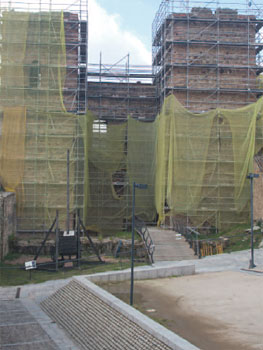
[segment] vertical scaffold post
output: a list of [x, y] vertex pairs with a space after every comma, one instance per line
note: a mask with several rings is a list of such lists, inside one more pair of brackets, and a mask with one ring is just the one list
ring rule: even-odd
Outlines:
[[57, 209], [56, 212], [56, 248], [55, 255], [56, 253], [55, 257], [56, 271], [58, 271], [58, 263], [59, 247], [59, 213]]
[[147, 189], [148, 185], [146, 184], [138, 184], [134, 182], [133, 181], [132, 192], [132, 237], [131, 256], [131, 275], [130, 294], [130, 303], [131, 307], [133, 305], [134, 277], [134, 245], [135, 225], [135, 188], [142, 189]]
[[254, 220], [253, 201], [253, 182], [254, 178], [258, 178], [260, 174], [256, 174], [250, 173], [249, 174], [246, 178], [250, 180], [250, 200], [251, 218], [251, 258], [249, 264], [249, 269], [256, 267], [255, 263], [254, 262], [254, 230], [253, 232], [254, 224]]
[[78, 208], [77, 213], [77, 265], [79, 269], [80, 267], [80, 253], [81, 255], [80, 248], [80, 211]]
[[132, 307], [133, 303], [133, 298], [134, 280], [134, 239], [135, 221], [135, 186], [136, 186], [135, 182], [133, 182], [132, 191], [132, 236], [131, 255], [131, 276], [130, 295], [130, 304]]
[[69, 191], [70, 183], [69, 185], [70, 175], [70, 152], [68, 148], [67, 153], [67, 226], [66, 231], [67, 229], [67, 234], [69, 234], [70, 222], [70, 212], [69, 214], [70, 208], [70, 196]]

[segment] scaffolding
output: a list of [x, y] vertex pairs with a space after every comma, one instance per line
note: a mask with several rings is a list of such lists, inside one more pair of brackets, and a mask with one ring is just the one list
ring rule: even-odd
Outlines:
[[60, 212], [60, 228], [66, 228], [67, 206], [67, 150], [70, 150], [69, 198], [71, 222], [75, 208], [83, 211], [84, 199], [83, 191], [84, 183], [84, 150], [86, 102], [87, 52], [87, 0], [72, 1], [46, 0], [34, 1], [0, 1], [1, 90], [0, 97], [1, 137], [1, 183], [5, 191], [16, 191], [18, 211], [18, 231], [47, 230], [53, 222], [57, 208]]
[[[113, 64], [103, 63], [102, 54], [100, 54], [99, 64], [88, 63], [88, 108], [92, 115], [93, 124], [92, 128], [91, 145], [92, 154], [89, 158], [89, 173], [91, 202], [88, 207], [87, 222], [88, 226], [96, 230], [116, 232], [129, 229], [129, 219], [131, 215], [131, 174], [128, 174], [128, 168], [134, 168], [135, 162], [129, 162], [131, 155], [131, 131], [137, 124], [137, 133], [133, 137], [137, 144], [142, 146], [141, 161], [141, 168], [137, 175], [142, 176], [145, 166], [152, 161], [152, 157], [147, 159], [147, 155], [142, 152], [149, 143], [143, 134], [146, 124], [150, 125], [155, 120], [158, 110], [156, 87], [152, 84], [153, 78], [151, 66], [130, 65], [130, 54], [126, 55]], [[153, 201], [153, 182], [150, 191], [144, 195]], [[149, 213], [144, 218], [151, 221], [152, 217]], [[152, 151], [154, 150], [154, 145], [151, 139]]]
[[[175, 0], [163, 0], [152, 25], [152, 42], [153, 70], [161, 107], [159, 133], [161, 140], [160, 152], [156, 172], [157, 180], [156, 185], [163, 188], [160, 207], [156, 209], [164, 221], [166, 216], [178, 227], [193, 226], [208, 234], [240, 224], [247, 224], [249, 215], [248, 200], [248, 184], [244, 175], [257, 168], [253, 161], [254, 153], [262, 154], [262, 132], [260, 122], [256, 126], [256, 120], [260, 120], [261, 108], [254, 115], [253, 105], [263, 93], [261, 79], [263, 68], [263, 7], [261, 1], [241, 1], [233, 3], [218, 0], [206, 2]], [[164, 147], [162, 144], [164, 139], [168, 139]], [[254, 145], [252, 150], [250, 142]], [[249, 159], [250, 164], [245, 163]]]
[[130, 58], [129, 53], [114, 64], [104, 64], [102, 60], [102, 54], [100, 54], [100, 60], [99, 64], [93, 64], [89, 63], [88, 68], [88, 99], [89, 109], [101, 120], [109, 122], [122, 122], [126, 120], [129, 115], [136, 119], [151, 121], [155, 119], [157, 112], [157, 100], [156, 87], [152, 84], [153, 80], [152, 67], [150, 66], [130, 65]]
[[223, 0], [217, 0], [201, 3], [195, 1], [171, 0], [163, 0], [154, 20], [152, 28], [152, 38], [153, 72], [156, 77], [155, 81], [159, 89], [160, 104], [172, 92], [185, 107], [192, 111], [197, 112], [213, 109], [218, 107], [225, 108], [237, 108], [256, 101], [258, 97], [262, 95], [262, 84], [260, 84], [260, 75], [263, 70], [263, 58], [262, 54], [263, 44], [263, 8], [260, 0], [250, 1], [239, 1], [239, 3], [228, 3]]
[[[0, 117], [1, 145], [0, 171], [1, 183], [6, 191], [16, 191], [18, 207], [18, 230], [46, 230], [51, 224], [59, 208], [60, 228], [67, 225], [67, 190], [72, 224], [74, 209], [80, 209], [86, 227], [91, 230], [109, 233], [129, 229], [131, 213], [133, 182], [149, 185], [147, 189], [136, 192], [136, 214], [148, 222], [156, 223], [156, 211], [162, 224], [169, 220], [204, 229], [210, 232], [248, 220], [248, 187], [244, 176], [253, 169], [253, 156], [262, 154], [263, 115], [261, 99], [256, 102], [263, 90], [256, 84], [262, 70], [262, 32], [261, 7], [252, 2], [239, 7], [239, 11], [219, 7], [224, 5], [213, 1], [199, 9], [184, 1], [163, 1], [153, 25], [153, 69], [143, 66], [131, 66], [129, 54], [113, 65], [103, 64], [101, 55], [99, 65], [87, 64], [87, 0], [82, 0], [63, 6], [60, 0], [53, 0], [28, 3], [1, 1], [0, 21], [1, 69]], [[70, 162], [69, 189], [67, 185], [67, 150], [70, 150]], [[255, 102], [250, 106], [233, 110], [233, 108]], [[158, 105], [163, 105], [157, 118]], [[206, 110], [210, 113], [191, 113]], [[222, 110], [225, 106], [232, 110]]]
[[[145, 93], [140, 97], [140, 90], [144, 85], [137, 84], [136, 79], [142, 80], [141, 68], [129, 66], [129, 55], [113, 65], [102, 64], [101, 56], [99, 65], [89, 65], [88, 90], [88, 105], [93, 114], [91, 144], [92, 155], [89, 159], [90, 193], [90, 203], [87, 222], [97, 229], [117, 231], [128, 227], [131, 210], [131, 189], [132, 179], [149, 184], [149, 192], [140, 192], [136, 212], [141, 215], [149, 222], [155, 222], [154, 210], [156, 209], [161, 223], [196, 227], [204, 232], [212, 233], [248, 221], [248, 188], [244, 175], [253, 168], [253, 151], [260, 151], [262, 142], [262, 125], [255, 120], [261, 118], [261, 105], [252, 105], [247, 109], [235, 109], [257, 101], [263, 91], [257, 84], [262, 68], [261, 44], [262, 30], [261, 10], [255, 4], [239, 6], [239, 12], [233, 9], [219, 8], [225, 4], [213, 1], [201, 8], [193, 7], [189, 1], [162, 1], [153, 25], [153, 72], [152, 101], [160, 106], [160, 115], [146, 118], [143, 108], [138, 104], [139, 98], [145, 103]], [[134, 106], [131, 92], [133, 87], [136, 95]], [[176, 98], [175, 102], [168, 97], [172, 91]], [[199, 113], [207, 110], [211, 111], [209, 115]], [[138, 109], [138, 114], [134, 112], [133, 106]], [[151, 205], [155, 198], [155, 209]], [[234, 111], [222, 110], [226, 107]], [[237, 156], [242, 148], [242, 156]], [[189, 111], [199, 112], [194, 114]]]

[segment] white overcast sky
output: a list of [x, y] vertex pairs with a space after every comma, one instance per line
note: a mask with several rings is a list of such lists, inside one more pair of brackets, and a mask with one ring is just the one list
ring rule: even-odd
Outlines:
[[[130, 55], [130, 60], [131, 64], [147, 65], [151, 65], [151, 52], [150, 48], [151, 44], [149, 37], [149, 43], [144, 42], [135, 31], [127, 29], [127, 26], [123, 25], [125, 21], [120, 13], [110, 13], [95, 0], [89, 0], [89, 63], [99, 63], [100, 52], [102, 52], [102, 63], [114, 63], [129, 53]], [[136, 28], [136, 18], [134, 18], [134, 25]], [[148, 28], [150, 32], [152, 28]], [[146, 33], [142, 33], [143, 36]]]

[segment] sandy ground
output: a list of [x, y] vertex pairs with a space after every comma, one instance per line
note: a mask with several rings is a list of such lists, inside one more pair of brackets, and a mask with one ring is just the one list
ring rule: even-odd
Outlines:
[[[204, 350], [242, 350], [263, 349], [263, 274], [236, 272], [217, 272], [184, 277], [142, 281], [135, 281], [135, 303], [139, 309], [189, 341]], [[111, 284], [103, 287], [127, 302], [129, 291], [129, 284], [125, 282], [120, 284]]]

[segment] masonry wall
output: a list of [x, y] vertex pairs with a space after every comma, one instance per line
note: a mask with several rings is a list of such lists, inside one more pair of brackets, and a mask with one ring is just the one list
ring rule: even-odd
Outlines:
[[154, 43], [155, 47], [154, 65], [161, 67], [156, 81], [159, 86], [159, 94], [163, 97], [173, 92], [183, 105], [194, 111], [200, 111], [212, 109], [216, 107], [229, 108], [237, 108], [255, 101], [260, 95], [257, 76], [258, 70], [256, 63], [256, 54], [255, 39], [258, 28], [255, 17], [239, 15], [237, 11], [228, 9], [219, 9], [214, 12], [210, 9], [200, 8], [193, 8], [189, 16], [184, 13], [175, 13], [166, 18], [156, 35]]
[[148, 120], [150, 121], [155, 119], [157, 112], [156, 91], [156, 87], [151, 84], [146, 84], [138, 83], [132, 84], [122, 83], [90, 82], [88, 85], [88, 91], [87, 95], [88, 99], [88, 109], [93, 112], [95, 116], [107, 121], [121, 121], [126, 120], [128, 115], [141, 120]]

